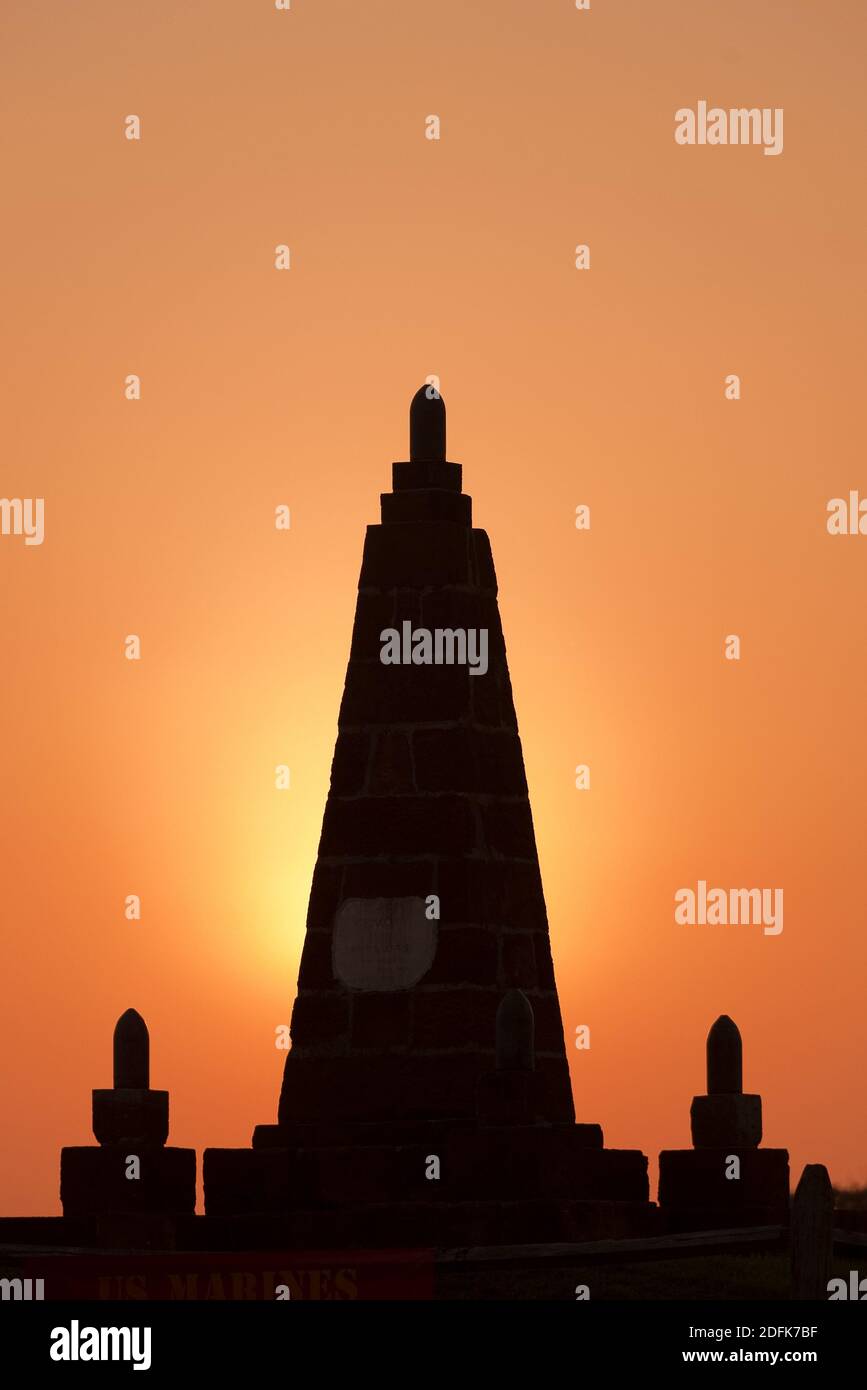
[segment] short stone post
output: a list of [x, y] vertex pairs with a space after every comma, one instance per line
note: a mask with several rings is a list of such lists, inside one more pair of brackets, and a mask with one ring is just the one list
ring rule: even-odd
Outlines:
[[797, 1300], [827, 1299], [833, 1252], [833, 1219], [834, 1203], [832, 1186], [826, 1167], [820, 1163], [805, 1166], [792, 1202], [790, 1237], [791, 1266], [793, 1298]]

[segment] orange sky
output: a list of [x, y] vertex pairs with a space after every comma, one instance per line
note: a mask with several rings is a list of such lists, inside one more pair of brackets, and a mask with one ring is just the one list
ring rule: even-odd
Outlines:
[[[852, 0], [697, 5], [684, 0], [481, 4], [293, 0], [289, 13], [264, 0], [92, 0], [69, 6], [6, 1], [0, 19], [4, 148], [2, 496], [45, 498], [45, 544], [0, 535], [3, 654], [2, 936], [0, 1034], [7, 1141], [0, 1149], [2, 1213], [58, 1212], [59, 1147], [90, 1138], [90, 1088], [111, 1084], [111, 1028], [128, 1005], [141, 1010], [152, 1031], [152, 1084], [171, 1089], [172, 1143], [195, 1146], [248, 1144], [254, 1124], [275, 1119], [282, 1063], [273, 1032], [290, 1014], [349, 642], [363, 535], [406, 445], [408, 399], [427, 374], [439, 374], [449, 413], [449, 449], [492, 541], [567, 1035], [589, 1023], [591, 1050], [569, 1051], [579, 1119], [602, 1123], [608, 1145], [657, 1151], [689, 1144], [689, 1100], [704, 1084], [704, 1035], [718, 1013], [731, 1013], [745, 1036], [745, 1086], [764, 1095], [766, 1144], [789, 1147], [793, 1166], [825, 1161], [836, 1183], [867, 1182], [864, 836], [867, 538], [827, 535], [826, 502], [866, 483], [863, 422], [866, 9]], [[785, 109], [785, 152], [676, 145], [673, 113], [699, 102]], [[673, 893], [702, 879], [726, 887], [782, 887], [785, 930], [676, 926]], [[124, 920], [125, 894], [142, 895], [143, 921]], [[726, 634], [742, 636], [741, 662], [722, 659]], [[142, 661], [124, 660], [126, 634], [142, 635]], [[274, 790], [274, 764], [291, 765], [291, 790]], [[142, 401], [123, 399], [127, 374], [141, 374]], [[724, 400], [726, 374], [742, 376], [742, 400]], [[291, 506], [292, 531], [274, 530], [276, 504]], [[574, 530], [576, 504], [591, 505], [591, 531]], [[591, 245], [591, 270], [574, 269], [576, 243]], [[129, 113], [142, 117], [141, 142], [122, 136]], [[277, 244], [291, 246], [291, 271], [273, 269]], [[578, 762], [591, 765], [591, 790], [574, 790]], [[426, 115], [441, 116], [441, 140], [424, 139]]]

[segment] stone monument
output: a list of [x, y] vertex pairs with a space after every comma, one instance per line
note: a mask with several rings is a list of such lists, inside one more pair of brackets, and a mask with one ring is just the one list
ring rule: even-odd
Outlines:
[[206, 1150], [203, 1162], [207, 1214], [284, 1213], [289, 1239], [389, 1244], [548, 1239], [627, 1233], [641, 1226], [649, 1210], [646, 1157], [636, 1151], [605, 1151], [600, 1126], [576, 1123], [527, 785], [497, 600], [497, 582], [488, 535], [472, 525], [472, 499], [462, 492], [462, 466], [446, 459], [446, 411], [438, 391], [423, 386], [410, 405], [410, 460], [392, 465], [392, 491], [381, 497], [381, 523], [367, 530], [331, 779], [312, 886], [277, 1124], [257, 1126], [252, 1151]]
[[789, 1167], [787, 1150], [759, 1148], [762, 1137], [762, 1097], [742, 1094], [742, 1039], [734, 1020], [723, 1014], [711, 1027], [707, 1040], [707, 1095], [694, 1097], [691, 1108], [692, 1150], [666, 1151], [659, 1155], [659, 1205], [669, 1231], [679, 1231], [787, 1223], [789, 1206]]

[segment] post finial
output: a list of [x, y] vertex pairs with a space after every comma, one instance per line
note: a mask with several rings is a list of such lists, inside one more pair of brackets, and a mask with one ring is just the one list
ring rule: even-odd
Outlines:
[[707, 1094], [741, 1095], [743, 1090], [742, 1040], [738, 1027], [728, 1015], [722, 1015], [713, 1024], [707, 1037]]
[[149, 1034], [144, 1020], [136, 1010], [130, 1008], [125, 1011], [117, 1021], [113, 1037], [114, 1089], [149, 1089]]

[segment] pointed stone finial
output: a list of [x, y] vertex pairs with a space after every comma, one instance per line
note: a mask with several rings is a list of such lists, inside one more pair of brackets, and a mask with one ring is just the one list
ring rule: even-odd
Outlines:
[[505, 994], [498, 1007], [495, 1026], [496, 1040], [496, 1064], [498, 1070], [532, 1070], [534, 1066], [534, 1016], [532, 1006], [526, 995], [518, 989], [512, 989]]
[[138, 1012], [130, 1008], [119, 1018], [114, 1030], [113, 1045], [114, 1088], [147, 1090], [149, 1086], [149, 1036], [147, 1026]]
[[410, 409], [410, 461], [421, 463], [445, 462], [446, 458], [446, 415], [444, 401], [433, 385], [424, 385], [413, 397]]
[[728, 1015], [721, 1015], [710, 1029], [707, 1040], [707, 1095], [741, 1095], [743, 1087], [742, 1039], [738, 1027]]

